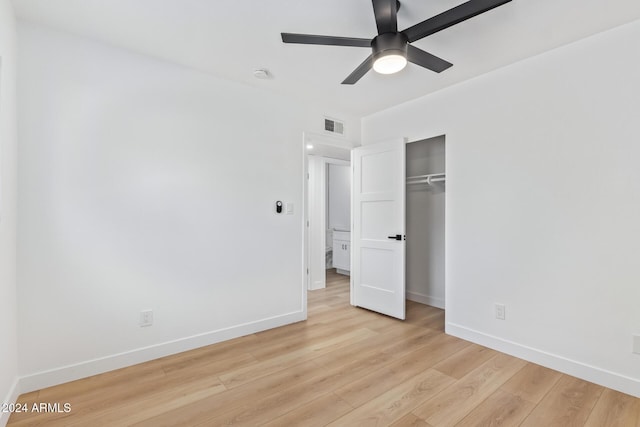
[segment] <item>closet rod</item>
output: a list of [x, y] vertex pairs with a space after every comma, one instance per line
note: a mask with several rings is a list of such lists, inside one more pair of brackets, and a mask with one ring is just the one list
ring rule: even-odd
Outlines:
[[444, 182], [446, 181], [446, 175], [443, 173], [439, 173], [437, 174], [433, 174], [413, 176], [407, 177], [407, 184], [425, 184], [432, 185], [433, 183]]

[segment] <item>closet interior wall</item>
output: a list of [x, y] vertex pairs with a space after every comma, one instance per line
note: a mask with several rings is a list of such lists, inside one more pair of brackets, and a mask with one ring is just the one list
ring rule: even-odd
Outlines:
[[[406, 197], [406, 285], [407, 299], [445, 309], [445, 182], [407, 184]], [[422, 175], [445, 173], [445, 136], [441, 136], [406, 144], [406, 170], [407, 178]]]

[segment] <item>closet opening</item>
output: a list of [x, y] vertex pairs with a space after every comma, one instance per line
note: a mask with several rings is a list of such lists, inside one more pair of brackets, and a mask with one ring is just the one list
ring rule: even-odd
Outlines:
[[446, 182], [445, 135], [408, 143], [406, 147], [406, 244], [405, 267], [406, 299], [412, 301], [443, 309], [445, 308], [445, 192]]

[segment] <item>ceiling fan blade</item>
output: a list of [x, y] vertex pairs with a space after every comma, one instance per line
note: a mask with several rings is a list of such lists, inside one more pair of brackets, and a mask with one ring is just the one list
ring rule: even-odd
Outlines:
[[378, 31], [378, 34], [389, 33], [393, 33], [397, 32], [397, 7], [396, 0], [372, 0], [375, 18]]
[[453, 64], [422, 50], [411, 45], [408, 45], [407, 56], [408, 61], [433, 71], [439, 73], [452, 66]]
[[413, 42], [440, 31], [497, 7], [502, 5], [512, 0], [471, 0], [406, 29], [402, 33], [407, 37], [409, 42]]
[[341, 84], [351, 85], [355, 84], [359, 80], [372, 68], [373, 64], [373, 57], [371, 54], [367, 59], [356, 68]]
[[347, 46], [360, 47], [364, 47], [371, 48], [371, 40], [369, 39], [345, 37], [341, 37], [317, 35], [286, 33], [281, 33], [283, 43], [307, 44], [322, 45]]

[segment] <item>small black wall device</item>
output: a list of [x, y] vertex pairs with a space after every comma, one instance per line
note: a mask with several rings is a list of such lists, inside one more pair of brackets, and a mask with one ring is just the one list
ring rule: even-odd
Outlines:
[[283, 204], [282, 201], [276, 201], [276, 212], [278, 213], [282, 213]]

